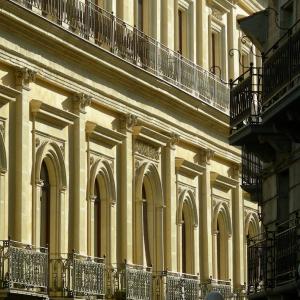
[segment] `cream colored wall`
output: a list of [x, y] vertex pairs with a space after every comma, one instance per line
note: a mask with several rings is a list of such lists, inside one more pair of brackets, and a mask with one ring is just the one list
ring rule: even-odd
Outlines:
[[[245, 282], [244, 257], [244, 200], [240, 187], [240, 150], [228, 145], [227, 138], [229, 131], [228, 116], [177, 89], [159, 81], [149, 74], [126, 63], [104, 51], [74, 40], [68, 34], [56, 35], [48, 28], [41, 28], [38, 34], [35, 25], [26, 23], [11, 27], [16, 21], [10, 16], [1, 16], [7, 20], [0, 30], [0, 83], [21, 91], [14, 103], [6, 104], [0, 108], [0, 117], [5, 119], [4, 141], [9, 168], [0, 178], [1, 193], [0, 206], [0, 238], [7, 239], [9, 233], [12, 238], [25, 243], [38, 243], [38, 215], [39, 183], [32, 180], [32, 174], [42, 142], [56, 144], [63, 158], [67, 185], [57, 187], [57, 214], [56, 240], [58, 245], [52, 246], [59, 252], [67, 252], [73, 249], [83, 254], [92, 254], [93, 240], [91, 211], [92, 203], [89, 181], [94, 163], [98, 160], [109, 165], [114, 176], [112, 185], [116, 198], [107, 203], [108, 222], [103, 225], [102, 234], [106, 236], [104, 249], [110, 263], [116, 263], [127, 259], [127, 263], [137, 263], [140, 258], [134, 246], [139, 243], [136, 187], [141, 166], [146, 162], [157, 169], [162, 190], [162, 203], [158, 204], [160, 226], [155, 237], [159, 242], [155, 251], [156, 268], [181, 271], [181, 257], [180, 224], [176, 223], [176, 214], [180, 201], [180, 193], [184, 188], [194, 194], [197, 223], [193, 229], [194, 246], [193, 251], [194, 274], [199, 273], [203, 282], [216, 275], [216, 246], [214, 240], [215, 229], [213, 224], [221, 207], [227, 207], [227, 255], [223, 257], [227, 265], [227, 279], [231, 279], [236, 288]], [[192, 26], [195, 44], [189, 46], [190, 57], [205, 68], [209, 68], [209, 16], [211, 9], [204, 0], [194, 3], [195, 17]], [[176, 45], [175, 31], [174, 2], [156, 0], [151, 16], [149, 33], [174, 49]], [[224, 42], [226, 51], [222, 54], [225, 68], [231, 76], [237, 74], [236, 64], [226, 60], [227, 48], [238, 46], [238, 32], [236, 28], [236, 17], [240, 9], [233, 5], [222, 17], [221, 21], [224, 26]], [[117, 15], [134, 26], [133, 1], [116, 1]], [[35, 120], [30, 105], [32, 100], [38, 100], [49, 106], [45, 108], [43, 121], [39, 118], [40, 110]], [[25, 67], [36, 72], [35, 78], [28, 79], [29, 70], [16, 83], [15, 76], [16, 69]], [[137, 140], [147, 145], [139, 150], [134, 149]], [[89, 121], [97, 124], [90, 133], [86, 127]], [[156, 17], [160, 10], [162, 27]], [[20, 28], [31, 26], [29, 32]], [[82, 93], [89, 97], [79, 97], [77, 93]], [[45, 42], [49, 47], [46, 52], [44, 46]], [[139, 125], [147, 129], [139, 131]], [[157, 156], [153, 160], [153, 150]]]

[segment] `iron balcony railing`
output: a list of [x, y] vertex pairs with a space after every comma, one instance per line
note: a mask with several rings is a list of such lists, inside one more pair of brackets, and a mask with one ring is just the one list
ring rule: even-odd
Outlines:
[[37, 248], [33, 246], [24, 244], [10, 240], [5, 240], [0, 242], [0, 287], [9, 291], [16, 290], [22, 290], [23, 292], [47, 294], [48, 290], [48, 248]]
[[111, 292], [113, 297], [116, 299], [144, 300], [148, 300], [152, 299], [152, 271], [151, 267], [144, 267], [146, 266], [128, 264], [126, 263], [116, 265], [110, 272], [110, 279], [111, 283], [109, 284], [112, 288]]
[[242, 189], [250, 193], [252, 200], [258, 202], [260, 205], [262, 202], [262, 163], [260, 159], [252, 152], [248, 150], [246, 146], [242, 146]]
[[232, 286], [231, 280], [223, 280], [210, 278], [209, 280], [205, 282], [201, 282], [200, 287], [200, 299], [205, 299], [206, 295], [210, 293], [211, 292], [216, 292], [220, 293], [223, 297], [225, 299], [233, 299], [234, 296]]
[[285, 222], [278, 225], [276, 230], [274, 243], [275, 267], [275, 286], [278, 286], [294, 281], [297, 276], [298, 272], [298, 268], [300, 261], [300, 220], [299, 211], [290, 216], [289, 220]]
[[273, 288], [273, 262], [274, 254], [273, 256], [274, 246], [274, 232], [267, 232], [254, 237], [248, 238], [248, 250], [247, 254], [248, 266], [248, 292], [249, 294], [261, 292], [268, 288]]
[[87, 1], [73, 0], [6, 0], [20, 5], [45, 18], [57, 24], [66, 30], [70, 31], [119, 57], [165, 81], [227, 114], [229, 114], [229, 90], [226, 84], [219, 79], [212, 73], [202, 68], [178, 53], [173, 51], [137, 29], [136, 27], [132, 27], [114, 16], [114, 15]]
[[105, 263], [103, 258], [92, 257], [80, 255], [73, 252], [66, 255], [59, 255], [56, 257], [51, 257], [50, 262], [50, 290], [52, 296], [61, 297], [77, 297], [94, 296], [103, 297], [106, 293], [106, 276], [107, 276]]
[[300, 73], [300, 32], [299, 28], [300, 18], [268, 51], [263, 54], [263, 105], [265, 108], [282, 96], [286, 92], [291, 89], [296, 85], [299, 85], [298, 80]]
[[249, 68], [241, 75], [235, 80], [230, 82], [230, 124], [233, 129], [237, 129], [248, 124], [259, 124], [261, 121], [261, 97], [262, 93], [261, 86], [262, 77], [261, 72], [261, 68], [253, 67], [252, 63]]
[[181, 299], [198, 300], [199, 298], [199, 283], [200, 283], [198, 275], [194, 275], [176, 272], [164, 271], [161, 275], [160, 279], [162, 280], [162, 290], [166, 300], [174, 300]]

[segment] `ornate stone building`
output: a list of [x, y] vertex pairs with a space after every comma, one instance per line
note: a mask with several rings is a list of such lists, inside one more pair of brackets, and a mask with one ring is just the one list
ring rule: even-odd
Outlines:
[[[226, 81], [240, 74], [239, 60], [246, 66], [251, 60], [256, 65], [255, 49], [243, 41], [237, 20], [263, 8], [256, 0], [196, 0], [106, 0], [90, 2], [81, 0], [0, 0], [0, 250], [0, 297], [14, 299], [49, 298], [180, 299], [203, 299], [210, 290], [219, 290], [227, 299], [242, 295], [246, 278], [246, 236], [259, 233], [259, 221], [256, 204], [240, 189], [240, 149], [228, 145], [229, 123], [229, 90]], [[241, 49], [241, 55], [228, 56], [228, 49]]]

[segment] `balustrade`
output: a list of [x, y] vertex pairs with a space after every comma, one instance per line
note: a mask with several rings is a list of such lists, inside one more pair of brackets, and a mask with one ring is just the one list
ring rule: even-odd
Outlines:
[[132, 27], [116, 17], [112, 14], [89, 2], [84, 2], [77, 0], [5, 0], [17, 3], [59, 25], [63, 28], [72, 32], [89, 41], [94, 43], [102, 48], [156, 76], [165, 81], [203, 101], [227, 114], [229, 113], [229, 90], [226, 84], [219, 79], [212, 73], [204, 69], [177, 53], [166, 47], [137, 29], [136, 27]]
[[115, 298], [117, 299], [146, 300], [150, 300], [152, 297], [152, 271], [150, 267], [146, 267], [138, 265], [133, 265], [125, 263], [116, 265], [111, 272], [111, 276], [110, 277], [112, 281], [111, 285], [114, 289], [113, 293]]
[[33, 246], [24, 244], [10, 240], [6, 240], [4, 241], [0, 241], [0, 287], [9, 291], [14, 290], [19, 290], [28, 291], [31, 293], [38, 293], [47, 294], [48, 288], [48, 248], [37, 248]]
[[67, 297], [86, 296], [104, 296], [106, 293], [106, 267], [103, 258], [99, 258], [80, 255], [75, 253], [72, 253], [65, 256], [63, 255], [58, 256], [50, 259], [50, 280], [51, 292], [55, 294], [55, 296]]

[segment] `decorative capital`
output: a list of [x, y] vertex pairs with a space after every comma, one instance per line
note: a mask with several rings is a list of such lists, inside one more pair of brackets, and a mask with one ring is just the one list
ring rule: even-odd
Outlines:
[[235, 164], [231, 166], [228, 173], [230, 174], [228, 174], [231, 178], [238, 179], [241, 175], [242, 165], [240, 164]]
[[132, 131], [133, 127], [137, 125], [138, 119], [139, 118], [135, 115], [129, 113], [121, 119], [121, 128], [125, 130]]
[[74, 109], [76, 113], [86, 113], [85, 109], [86, 107], [91, 105], [92, 97], [83, 93], [78, 93], [74, 95], [73, 100]]
[[15, 73], [16, 81], [16, 86], [20, 86], [25, 89], [29, 90], [29, 85], [30, 83], [35, 81], [37, 72], [27, 68], [28, 67], [23, 67], [25, 68], [18, 68]]
[[169, 146], [173, 149], [175, 146], [176, 145], [178, 144], [180, 140], [180, 136], [177, 134], [173, 132], [171, 134], [171, 138], [169, 142]]
[[210, 165], [211, 158], [212, 160], [215, 154], [215, 151], [212, 150], [207, 148], [207, 149], [202, 150], [200, 154], [200, 162], [207, 165]]

